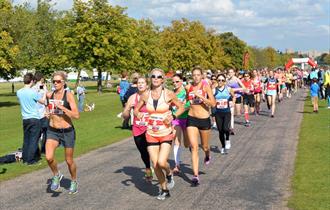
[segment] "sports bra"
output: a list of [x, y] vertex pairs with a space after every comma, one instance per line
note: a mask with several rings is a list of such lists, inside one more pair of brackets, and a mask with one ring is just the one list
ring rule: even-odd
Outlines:
[[56, 107], [55, 102], [55, 101], [59, 101], [64, 107], [70, 110], [71, 110], [70, 104], [68, 103], [67, 98], [67, 90], [64, 90], [64, 92], [63, 96], [61, 100], [54, 99], [54, 95], [55, 91], [53, 91], [51, 96], [50, 99], [47, 100], [48, 104], [48, 107], [51, 113], [55, 114], [60, 115], [64, 114], [64, 112]]
[[[193, 94], [194, 88], [194, 87], [192, 84], [189, 89], [187, 94], [188, 96], [188, 100], [189, 100], [191, 105], [198, 105], [203, 104], [203, 102], [200, 98], [196, 97], [194, 93]], [[207, 93], [203, 90], [205, 85], [203, 82], [201, 86], [197, 91], [197, 93], [201, 94], [203, 96], [206, 98], [207, 98]]]
[[[142, 134], [147, 130], [147, 126], [149, 117], [149, 115], [147, 111], [145, 104], [139, 111], [142, 113], [143, 113], [143, 115], [142, 119], [138, 119], [135, 115], [133, 118], [133, 124], [132, 128], [133, 136], [138, 136]], [[139, 96], [136, 92], [135, 94], [134, 107], [136, 106], [139, 100]]]

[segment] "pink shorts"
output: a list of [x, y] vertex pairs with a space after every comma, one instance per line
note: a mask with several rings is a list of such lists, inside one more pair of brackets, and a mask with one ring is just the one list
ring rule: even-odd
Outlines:
[[172, 121], [172, 125], [175, 126], [180, 126], [182, 130], [186, 129], [187, 121], [187, 119], [176, 119]]

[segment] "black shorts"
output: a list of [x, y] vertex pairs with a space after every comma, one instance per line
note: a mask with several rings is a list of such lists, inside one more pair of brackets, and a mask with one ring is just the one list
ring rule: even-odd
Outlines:
[[207, 130], [211, 129], [211, 123], [210, 118], [204, 118], [202, 119], [194, 117], [188, 115], [187, 120], [187, 127], [196, 127], [200, 130]]
[[254, 95], [243, 95], [243, 104], [246, 105], [250, 105], [248, 106], [253, 107], [255, 106], [255, 102]]
[[237, 96], [235, 103], [236, 104], [241, 104], [242, 102], [241, 98], [242, 100], [242, 96], [238, 97]]
[[47, 139], [50, 139], [58, 141], [58, 142], [66, 148], [74, 148], [76, 135], [74, 127], [71, 127], [63, 129], [59, 129], [51, 127], [48, 127], [47, 132]]

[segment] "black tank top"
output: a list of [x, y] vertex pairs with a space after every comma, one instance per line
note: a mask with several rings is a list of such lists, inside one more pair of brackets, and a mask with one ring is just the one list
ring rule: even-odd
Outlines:
[[[67, 99], [66, 95], [67, 97], [67, 90], [64, 90], [64, 94], [62, 99], [63, 103], [63, 106], [68, 109], [71, 110], [70, 104], [68, 103]], [[50, 99], [54, 99], [54, 95], [55, 91], [54, 91], [51, 96]]]

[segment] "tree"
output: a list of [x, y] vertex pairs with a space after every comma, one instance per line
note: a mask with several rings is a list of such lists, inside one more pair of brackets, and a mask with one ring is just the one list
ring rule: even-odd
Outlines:
[[187, 19], [185, 19], [172, 21], [171, 26], [165, 28], [161, 35], [161, 39], [160, 43], [161, 47], [164, 52], [164, 62], [167, 68], [170, 70], [180, 69], [184, 71], [189, 70], [194, 66], [198, 65], [205, 66], [209, 64], [206, 59], [208, 55], [205, 48], [207, 48], [208, 44], [208, 38], [206, 30], [204, 26], [200, 22], [196, 21], [189, 22]]
[[160, 39], [159, 32], [159, 28], [153, 24], [151, 20], [142, 19], [135, 22], [134, 25], [136, 28], [136, 35], [134, 38], [135, 42], [134, 47], [134, 63], [132, 69], [141, 73], [145, 73], [151, 69], [158, 67], [163, 67], [163, 63], [162, 58], [163, 57], [162, 52], [163, 52], [159, 45]]
[[242, 68], [243, 60], [243, 56], [246, 51], [246, 47], [247, 47], [245, 43], [234, 35], [232, 32], [227, 32], [219, 35], [220, 39], [222, 40], [222, 44], [225, 54], [229, 56], [231, 59], [231, 67], [233, 67], [237, 69], [241, 69]]
[[65, 29], [63, 40], [68, 58], [75, 67], [96, 68], [98, 71], [98, 92], [102, 92], [102, 77], [101, 79], [102, 70], [111, 69], [114, 71], [118, 72], [123, 69], [128, 68], [132, 61], [133, 55], [133, 47], [134, 41], [132, 38], [135, 32], [131, 26], [132, 21], [124, 12], [125, 9], [118, 6], [114, 7], [108, 4], [107, 0], [91, 0], [87, 1], [79, 0], [75, 0], [73, 10], [67, 17], [67, 26]]
[[4, 31], [0, 32], [0, 77], [2, 77], [6, 79], [8, 79], [13, 75], [15, 75], [16, 67], [15, 69], [14, 61], [19, 51], [18, 46], [14, 44], [12, 37], [10, 36], [8, 32]]
[[12, 6], [10, 1], [6, 0], [2, 1], [0, 1], [0, 77], [2, 77], [6, 79], [8, 79], [16, 74], [16, 71], [15, 60], [19, 51], [18, 47], [14, 42], [13, 38], [10, 34], [11, 25], [9, 20], [12, 15]]

